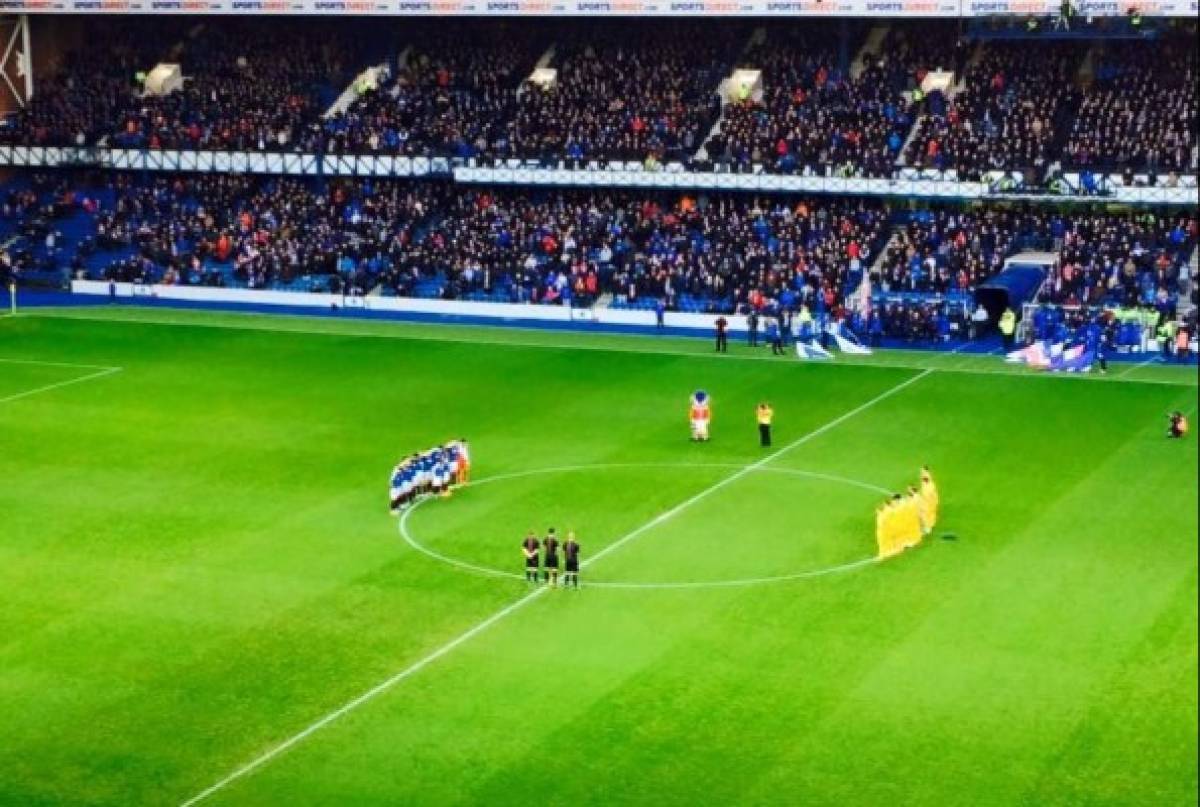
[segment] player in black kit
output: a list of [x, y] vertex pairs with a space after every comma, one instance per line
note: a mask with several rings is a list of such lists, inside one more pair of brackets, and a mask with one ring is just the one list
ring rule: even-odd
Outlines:
[[565, 561], [564, 586], [571, 586], [577, 589], [579, 585], [579, 558], [580, 546], [576, 539], [573, 531], [570, 531], [563, 546]]
[[529, 531], [526, 536], [521, 545], [522, 550], [525, 560], [525, 576], [526, 582], [538, 583], [539, 555], [540, 542], [533, 531]]
[[554, 528], [550, 528], [542, 544], [544, 552], [543, 575], [543, 581], [547, 582], [553, 587], [557, 587], [560, 567], [558, 551], [560, 544]]

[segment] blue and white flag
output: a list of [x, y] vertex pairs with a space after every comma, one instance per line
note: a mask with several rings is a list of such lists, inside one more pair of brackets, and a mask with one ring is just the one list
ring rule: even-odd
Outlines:
[[818, 344], [815, 340], [807, 342], [798, 340], [795, 344], [798, 358], [805, 360], [824, 360], [833, 359], [832, 355]]
[[1006, 357], [1006, 362], [1019, 363], [1038, 369], [1054, 372], [1089, 372], [1096, 359], [1095, 350], [1091, 349], [1084, 343], [1068, 347], [1062, 342], [1052, 342], [1047, 341], [1034, 343], [1024, 348], [1010, 352]]

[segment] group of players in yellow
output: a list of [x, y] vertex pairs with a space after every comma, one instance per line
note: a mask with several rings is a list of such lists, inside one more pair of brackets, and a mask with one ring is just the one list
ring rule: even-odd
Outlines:
[[910, 485], [905, 494], [895, 494], [876, 510], [876, 536], [878, 547], [878, 557], [882, 559], [888, 558], [919, 544], [924, 537], [931, 533], [937, 521], [939, 506], [939, 493], [928, 467], [921, 468], [919, 489]]

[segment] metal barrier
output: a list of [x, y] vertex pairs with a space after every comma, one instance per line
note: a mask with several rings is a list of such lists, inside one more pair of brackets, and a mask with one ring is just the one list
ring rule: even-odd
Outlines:
[[746, 172], [689, 170], [677, 162], [654, 170], [625, 161], [596, 162], [573, 168], [542, 165], [535, 161], [516, 161], [488, 167], [445, 157], [421, 157], [271, 152], [126, 149], [122, 148], [0, 145], [0, 166], [43, 168], [93, 167], [102, 169], [140, 171], [241, 173], [274, 175], [403, 178], [444, 177], [466, 184], [662, 189], [686, 191], [715, 190], [867, 196], [902, 199], [1023, 201], [1037, 204], [1060, 205], [1066, 202], [1111, 202], [1134, 205], [1196, 206], [1199, 198], [1195, 177], [1184, 177], [1177, 186], [1124, 186], [1107, 179], [1099, 196], [1065, 182], [1053, 188], [1028, 188], [1003, 172], [991, 172], [978, 181], [960, 181], [953, 173], [903, 169], [893, 178], [872, 178], [808, 173], [778, 174], [757, 169]]

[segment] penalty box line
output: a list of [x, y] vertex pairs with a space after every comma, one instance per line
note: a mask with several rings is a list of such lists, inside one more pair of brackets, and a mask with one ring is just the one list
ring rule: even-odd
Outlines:
[[[349, 701], [230, 773], [212, 785], [181, 803], [181, 807], [191, 807], [212, 796], [238, 780], [252, 773], [322, 729], [405, 680], [539, 598], [548, 591], [548, 587], [539, 587], [494, 613], [412, 664]], [[766, 456], [709, 486], [618, 539], [581, 563], [581, 567], [587, 567], [707, 497], [894, 395], [932, 373], [935, 369], [925, 369]]]

